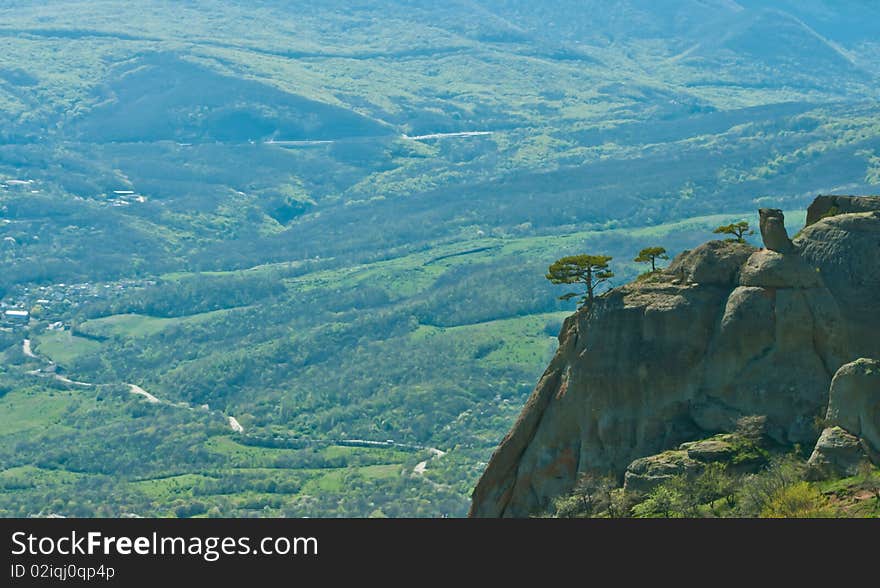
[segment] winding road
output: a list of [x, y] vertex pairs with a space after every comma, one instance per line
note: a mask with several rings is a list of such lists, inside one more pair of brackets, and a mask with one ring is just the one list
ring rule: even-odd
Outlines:
[[[99, 386], [92, 383], [77, 381], [55, 372], [57, 364], [47, 357], [41, 356], [34, 352], [30, 338], [22, 341], [22, 352], [27, 358], [38, 360], [46, 364], [43, 368], [29, 371], [28, 374], [39, 377], [51, 377], [58, 381], [70, 385], [88, 388], [94, 388]], [[182, 407], [191, 410], [196, 409], [185, 403], [176, 404], [162, 400], [147, 391], [140, 386], [133, 384], [125, 384], [132, 394], [142, 397], [151, 404], [163, 404]], [[244, 428], [235, 417], [225, 415], [231, 429], [237, 433], [244, 433]]]
[[464, 132], [438, 133], [412, 136], [403, 135], [403, 139], [410, 140], [424, 140], [433, 139], [456, 138], [487, 136], [494, 134], [492, 131], [466, 131]]
[[23, 341], [22, 350], [25, 356], [34, 359], [42, 359], [35, 354], [32, 350], [31, 339], [24, 339]]
[[229, 415], [228, 420], [229, 424], [233, 431], [237, 433], [243, 433], [244, 429], [235, 417]]
[[[337, 443], [341, 445], [359, 445], [389, 447], [396, 447], [429, 451], [431, 456], [415, 465], [412, 472], [414, 476], [424, 477], [430, 461], [443, 457], [447, 453], [437, 448], [413, 445], [391, 441], [377, 441], [362, 439], [347, 439], [334, 441], [325, 439], [320, 441], [326, 443]], [[27, 372], [28, 374], [40, 377], [52, 377], [61, 382], [75, 386], [93, 388], [98, 386], [92, 383], [76, 381], [54, 372], [57, 366], [53, 361], [34, 352], [31, 339], [24, 339], [22, 345], [23, 354], [29, 358], [41, 361], [45, 364], [44, 368]], [[125, 384], [132, 394], [140, 396], [152, 404], [165, 404], [195, 410], [193, 406], [183, 403], [176, 404], [162, 400], [136, 384]], [[236, 433], [241, 434], [245, 432], [244, 428], [234, 416], [224, 415], [230, 428]], [[425, 478], [428, 482], [439, 487], [437, 483]]]
[[[264, 145], [272, 145], [282, 147], [304, 147], [328, 145], [343, 142], [360, 142], [374, 140], [385, 137], [364, 136], [360, 137], [332, 139], [318, 140], [281, 140], [271, 139], [264, 141]], [[399, 136], [400, 139], [412, 141], [463, 138], [489, 136], [493, 135], [495, 131], [461, 131], [459, 132], [435, 133], [412, 136], [404, 134]]]
[[447, 453], [436, 448], [428, 448], [428, 451], [432, 454], [430, 458], [419, 463], [415, 466], [413, 470], [413, 474], [420, 476], [424, 476], [426, 472], [428, 464], [431, 460], [437, 459], [444, 456]]
[[134, 394], [142, 396], [149, 402], [153, 404], [159, 404], [162, 402], [158, 398], [148, 392], [139, 386], [132, 384], [128, 384], [130, 391]]

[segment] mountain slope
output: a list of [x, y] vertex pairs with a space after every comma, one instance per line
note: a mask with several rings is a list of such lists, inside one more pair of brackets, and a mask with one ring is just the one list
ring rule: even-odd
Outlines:
[[[637, 471], [635, 460], [719, 433], [733, 432], [740, 418], [758, 416], [766, 421], [767, 434], [780, 445], [815, 446], [819, 433], [813, 425], [827, 410], [832, 379], [842, 366], [859, 358], [880, 356], [876, 332], [879, 314], [876, 299], [863, 303], [880, 284], [880, 266], [872, 253], [880, 233], [880, 200], [868, 201], [876, 211], [852, 213], [846, 198], [839, 198], [841, 208], [806, 228], [783, 253], [731, 242], [711, 242], [679, 256], [669, 269], [608, 293], [593, 309], [584, 309], [567, 319], [560, 335], [560, 347], [515, 424], [492, 457], [474, 492], [471, 516], [524, 516], [547, 509], [552, 500], [571, 491], [580, 475], [600, 472], [622, 478], [625, 470]], [[769, 247], [788, 241], [783, 228], [767, 228], [762, 210], [762, 232]], [[867, 408], [858, 419], [870, 424], [878, 417]], [[864, 301], [855, 313], [851, 300]], [[864, 426], [872, 431], [876, 423]]]

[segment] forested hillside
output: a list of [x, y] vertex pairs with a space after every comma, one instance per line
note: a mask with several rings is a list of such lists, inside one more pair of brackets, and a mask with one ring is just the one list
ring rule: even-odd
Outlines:
[[[880, 8], [868, 1], [581, 1], [457, 0], [440, 4], [406, 0], [302, 1], [3, 0], [0, 14], [0, 306], [31, 311], [30, 325], [7, 325], [0, 333], [0, 514], [277, 516], [463, 516], [476, 478], [555, 350], [562, 319], [574, 309], [543, 276], [549, 264], [563, 255], [587, 251], [612, 255], [618, 286], [641, 271], [632, 260], [644, 246], [664, 246], [672, 255], [703, 242], [717, 225], [747, 219], [763, 204], [800, 212], [818, 192], [871, 193], [880, 181], [880, 127], [876, 88], [880, 69]], [[132, 393], [132, 383], [158, 400]]]

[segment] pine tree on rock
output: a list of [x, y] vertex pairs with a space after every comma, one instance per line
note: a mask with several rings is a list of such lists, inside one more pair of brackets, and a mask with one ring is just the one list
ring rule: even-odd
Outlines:
[[638, 256], [634, 260], [635, 262], [642, 263], [650, 263], [652, 273], [657, 271], [656, 266], [656, 260], [669, 260], [666, 249], [662, 247], [650, 247], [641, 250]]
[[545, 277], [554, 284], [583, 284], [585, 290], [583, 294], [576, 292], [570, 292], [560, 297], [559, 300], [568, 300], [580, 296], [579, 307], [592, 307], [599, 286], [615, 276], [608, 263], [614, 258], [609, 256], [584, 254], [564, 257], [551, 264]]
[[746, 220], [731, 224], [720, 226], [714, 230], [714, 234], [726, 234], [733, 235], [733, 241], [740, 243], [745, 243], [745, 236], [750, 236], [755, 234]]

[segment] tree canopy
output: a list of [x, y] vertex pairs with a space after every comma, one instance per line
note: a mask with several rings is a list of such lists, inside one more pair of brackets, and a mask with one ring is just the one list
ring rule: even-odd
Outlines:
[[611, 256], [582, 254], [562, 258], [553, 263], [549, 268], [545, 277], [555, 284], [583, 284], [585, 288], [585, 293], [570, 292], [560, 297], [561, 301], [581, 296], [579, 306], [592, 306], [595, 296], [597, 287], [615, 276], [608, 263], [613, 259]]
[[740, 222], [719, 226], [714, 231], [715, 234], [726, 234], [733, 235], [736, 242], [743, 243], [745, 242], [745, 236], [754, 235], [754, 230], [750, 229], [750, 224], [746, 221], [740, 221]]
[[642, 263], [650, 263], [652, 272], [656, 272], [656, 260], [669, 260], [666, 249], [662, 247], [650, 247], [641, 250], [638, 255], [634, 260], [635, 262]]

